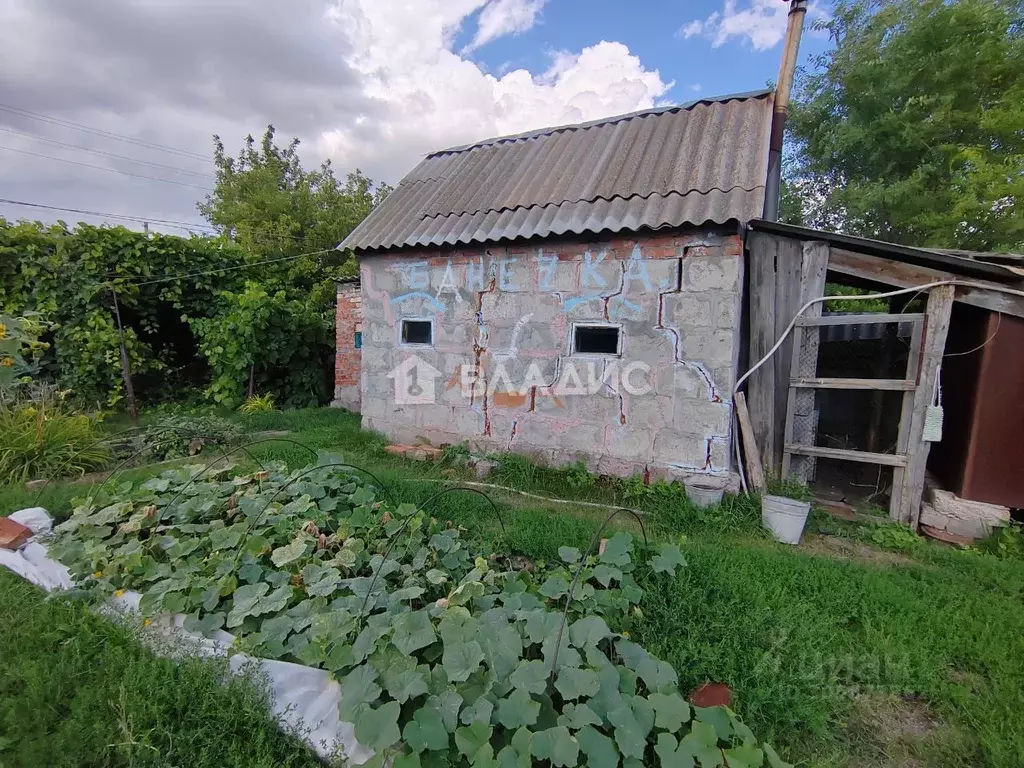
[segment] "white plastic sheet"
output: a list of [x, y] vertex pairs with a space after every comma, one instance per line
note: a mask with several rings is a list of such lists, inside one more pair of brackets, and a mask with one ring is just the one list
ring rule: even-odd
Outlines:
[[[296, 664], [233, 654], [229, 660], [230, 669], [237, 673], [254, 667], [266, 680], [270, 690], [272, 713], [285, 731], [300, 733], [309, 746], [325, 759], [342, 757], [353, 765], [361, 765], [375, 753], [356, 742], [353, 724], [342, 722], [338, 716], [340, 686], [326, 671]], [[53, 522], [46, 510], [38, 507], [19, 511], [8, 517], [30, 528], [36, 536], [16, 551], [0, 549], [0, 564], [47, 591], [67, 589], [74, 586], [68, 568], [49, 557], [45, 545], [37, 540], [38, 535], [52, 532]], [[176, 638], [188, 638], [188, 651], [204, 657], [229, 655], [235, 637], [219, 629], [209, 638], [184, 629], [185, 614], [166, 614], [155, 619], [149, 628], [150, 632]], [[138, 612], [141, 593], [130, 591], [111, 598], [97, 610], [108, 616], [124, 616]], [[160, 652], [163, 644], [153, 643], [154, 651]]]

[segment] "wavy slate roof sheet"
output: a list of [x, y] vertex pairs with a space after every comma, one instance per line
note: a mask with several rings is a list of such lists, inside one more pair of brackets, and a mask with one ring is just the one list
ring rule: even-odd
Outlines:
[[771, 90], [697, 101], [687, 105], [649, 110], [577, 125], [562, 126], [455, 147], [428, 155], [399, 185], [338, 247], [357, 251], [464, 244], [554, 235], [628, 231], [748, 220], [761, 215], [764, 201], [773, 96]]

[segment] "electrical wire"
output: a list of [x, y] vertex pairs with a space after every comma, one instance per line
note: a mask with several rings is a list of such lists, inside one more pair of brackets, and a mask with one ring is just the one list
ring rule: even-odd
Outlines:
[[[746, 380], [770, 360], [781, 347], [794, 329], [800, 316], [815, 304], [827, 301], [848, 301], [885, 299], [901, 295], [921, 292], [945, 285], [970, 287], [1001, 292], [1024, 298], [1024, 291], [991, 284], [987, 284], [971, 281], [951, 279], [932, 282], [913, 287], [875, 294], [848, 296], [824, 296], [811, 299], [800, 308], [779, 338], [764, 356], [736, 381], [732, 391], [732, 399], [735, 403], [735, 397]], [[736, 424], [735, 408], [733, 408], [733, 441], [734, 453], [743, 491], [748, 493], [748, 485], [742, 462]]]
[[91, 127], [6, 104], [0, 103], [0, 110], [39, 121], [72, 129], [115, 140], [124, 142], [151, 149], [194, 159], [213, 164], [213, 160], [206, 156], [189, 151], [139, 139]]
[[[0, 204], [6, 204], [102, 217], [131, 222], [144, 222], [188, 230], [209, 231], [209, 235], [217, 235], [222, 233], [223, 229], [217, 225], [194, 223], [125, 214], [107, 213], [89, 210], [49, 205], [9, 199], [0, 199]], [[298, 243], [304, 243], [309, 241], [311, 237], [284, 233], [257, 232], [252, 234], [251, 238], [256, 242], [265, 244], [287, 240], [292, 240]]]
[[[317, 251], [272, 259], [222, 268], [178, 275], [165, 276], [156, 279], [139, 282], [121, 283], [117, 287], [138, 287], [216, 274], [242, 269], [293, 260], [305, 257], [316, 256], [334, 252], [334, 247]], [[105, 283], [111, 285], [113, 283]]]
[[213, 188], [196, 185], [184, 182], [139, 174], [132, 173], [104, 166], [94, 165], [64, 158], [61, 158], [0, 145], [0, 150], [5, 150], [27, 155], [64, 162], [88, 168], [103, 170], [137, 178], [157, 181], [212, 192]]
[[183, 174], [194, 176], [213, 181], [214, 177], [208, 173], [193, 171], [140, 159], [61, 141], [45, 137], [1, 127], [0, 132], [44, 142], [59, 146], [78, 150], [130, 162], [142, 164]]
[[130, 221], [140, 221], [150, 223], [190, 229], [207, 229], [216, 232], [217, 228], [213, 225], [202, 223], [193, 223], [174, 220], [170, 220], [124, 214], [107, 213], [82, 209], [63, 207], [23, 201], [0, 198], [0, 204], [5, 204], [65, 212]]

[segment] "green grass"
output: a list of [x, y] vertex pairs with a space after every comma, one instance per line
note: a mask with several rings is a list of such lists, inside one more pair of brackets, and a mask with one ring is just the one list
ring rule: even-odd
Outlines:
[[47, 600], [41, 591], [0, 568], [0, 728], [0, 766], [14, 768], [185, 766], [196, 768], [319, 766], [316, 757], [295, 739], [280, 732], [268, 716], [266, 696], [249, 679], [227, 675], [225, 663], [187, 660], [178, 663], [155, 657], [139, 643], [132, 628], [114, 624], [89, 612], [83, 604], [59, 599]]
[[[774, 543], [762, 535], [757, 501], [731, 497], [714, 510], [698, 510], [671, 488], [627, 499], [628, 485], [593, 482], [513, 458], [486, 481], [544, 495], [639, 508], [651, 538], [688, 538], [682, 545], [689, 564], [672, 583], [662, 577], [649, 583], [634, 632], [651, 650], [675, 665], [686, 688], [712, 681], [729, 683], [734, 692], [734, 707], [757, 733], [781, 747], [787, 759], [814, 766], [1018, 766], [1024, 763], [1024, 563], [981, 553], [965, 553], [924, 542], [886, 557], [840, 559]], [[447, 486], [472, 477], [470, 471], [442, 463], [415, 462], [385, 453], [386, 438], [359, 430], [358, 416], [326, 409], [233, 416], [250, 432], [290, 430], [289, 438], [312, 448], [334, 451], [374, 474], [397, 502], [428, 503], [433, 516], [462, 525], [483, 548], [499, 552], [513, 550], [535, 559], [553, 559], [562, 544], [585, 548], [608, 513], [578, 505], [558, 505], [489, 490], [505, 525], [505, 539], [491, 505], [476, 494], [455, 491], [432, 499]], [[816, 513], [807, 526], [872, 554], [903, 539]], [[311, 453], [289, 442], [268, 441], [250, 449], [259, 460], [277, 459], [297, 468], [310, 462]], [[63, 517], [64, 486], [48, 489], [50, 509]], [[635, 520], [622, 514], [609, 526], [641, 534]], [[0, 503], [10, 509], [18, 493], [0, 490]], [[932, 725], [919, 728], [914, 717]]]

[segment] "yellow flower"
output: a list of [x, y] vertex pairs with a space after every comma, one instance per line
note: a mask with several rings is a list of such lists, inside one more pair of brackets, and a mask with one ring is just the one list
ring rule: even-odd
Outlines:
[[114, 596], [118, 598], [122, 597], [125, 593], [125, 590], [121, 589], [119, 589], [115, 591]]
[[98, 570], [92, 574], [93, 578], [98, 579], [102, 578], [104, 574], [103, 571]]
[[0, 362], [0, 366], [8, 368], [12, 367], [14, 363], [14, 359], [9, 356], [5, 356]]
[[150, 626], [152, 624], [152, 620], [146, 617], [143, 621], [143, 626], [146, 627]]
[[7, 331], [6, 326], [2, 323], [0, 323], [0, 340], [4, 339], [7, 335]]

